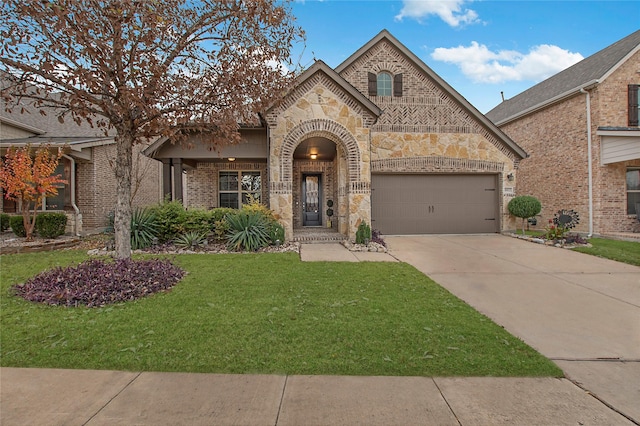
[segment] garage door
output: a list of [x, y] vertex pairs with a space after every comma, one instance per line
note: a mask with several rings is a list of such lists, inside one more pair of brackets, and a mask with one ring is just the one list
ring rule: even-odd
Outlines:
[[446, 175], [382, 174], [372, 176], [372, 229], [377, 229], [386, 235], [419, 234], [432, 234], [491, 233], [499, 231], [497, 175]]

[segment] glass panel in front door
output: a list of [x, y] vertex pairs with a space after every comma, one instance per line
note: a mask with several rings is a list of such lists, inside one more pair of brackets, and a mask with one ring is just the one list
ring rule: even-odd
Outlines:
[[321, 226], [320, 213], [320, 177], [317, 175], [308, 175], [304, 177], [303, 188], [304, 189], [303, 200], [304, 216], [303, 225], [310, 226]]

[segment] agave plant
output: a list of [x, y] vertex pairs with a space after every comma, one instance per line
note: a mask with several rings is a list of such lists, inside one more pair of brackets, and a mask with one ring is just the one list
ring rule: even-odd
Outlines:
[[155, 237], [157, 236], [158, 228], [158, 223], [155, 215], [150, 209], [137, 209], [132, 212], [131, 227], [131, 249], [142, 249], [152, 245]]
[[179, 247], [186, 249], [191, 248], [195, 248], [200, 247], [206, 245], [207, 241], [207, 237], [206, 233], [202, 232], [194, 231], [189, 231], [179, 236], [174, 240], [174, 244]]
[[258, 213], [239, 211], [238, 213], [227, 215], [226, 220], [229, 226], [228, 236], [228, 246], [230, 250], [239, 251], [247, 250], [250, 251], [255, 251], [270, 244], [270, 239], [268, 225], [264, 215]]

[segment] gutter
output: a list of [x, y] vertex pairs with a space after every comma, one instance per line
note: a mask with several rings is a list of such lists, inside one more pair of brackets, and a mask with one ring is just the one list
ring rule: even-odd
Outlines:
[[495, 126], [501, 126], [515, 120], [541, 109], [575, 95], [584, 91], [592, 88], [599, 84], [600, 79], [595, 79], [571, 89], [544, 101], [528, 108], [502, 120], [495, 122]]
[[78, 224], [81, 214], [79, 209], [76, 203], [76, 196], [75, 191], [76, 181], [75, 177], [76, 173], [76, 164], [75, 159], [68, 155], [64, 154], [63, 153], [62, 157], [68, 159], [71, 163], [71, 177], [70, 181], [71, 203], [73, 208], [75, 212], [75, 224], [74, 228], [76, 236], [80, 236]]
[[589, 220], [589, 232], [587, 237], [591, 238], [593, 234], [593, 187], [592, 164], [592, 141], [591, 118], [591, 109], [590, 94], [584, 87], [580, 89], [580, 93], [587, 95], [586, 96], [586, 119], [587, 131], [588, 153], [588, 198]]

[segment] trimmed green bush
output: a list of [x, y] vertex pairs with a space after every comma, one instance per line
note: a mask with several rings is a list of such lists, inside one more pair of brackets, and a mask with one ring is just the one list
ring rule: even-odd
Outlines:
[[67, 216], [63, 213], [41, 213], [36, 216], [35, 229], [38, 235], [44, 238], [56, 238], [64, 234], [67, 222]]
[[184, 216], [186, 211], [181, 202], [177, 201], [172, 201], [168, 202], [164, 202], [150, 209], [156, 217], [157, 223], [157, 236], [160, 242], [168, 242], [173, 240], [184, 232], [183, 224], [184, 220]]
[[0, 232], [3, 232], [10, 228], [10, 216], [7, 214], [3, 213], [1, 214], [0, 215]]
[[542, 207], [540, 201], [536, 198], [532, 196], [517, 196], [510, 200], [507, 207], [510, 213], [514, 216], [522, 219], [522, 231], [524, 236], [525, 230], [525, 220], [531, 217], [538, 215], [541, 211]]
[[210, 224], [211, 215], [209, 211], [202, 209], [191, 209], [185, 211], [182, 215], [181, 230], [180, 235], [192, 232], [206, 235], [211, 232], [212, 227]]
[[12, 231], [16, 236], [21, 237], [26, 237], [26, 231], [24, 227], [23, 219], [24, 218], [20, 215], [16, 216], [11, 216], [10, 219], [10, 227]]

